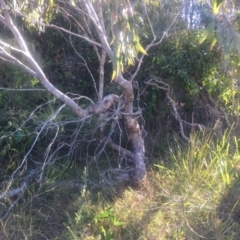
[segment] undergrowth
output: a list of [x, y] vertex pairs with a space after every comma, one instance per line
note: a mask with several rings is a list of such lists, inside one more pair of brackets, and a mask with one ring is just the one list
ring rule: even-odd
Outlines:
[[191, 135], [191, 141], [187, 147], [182, 145], [176, 141], [169, 149], [164, 160], [159, 156], [158, 162], [149, 168], [147, 176], [140, 187], [136, 189], [130, 188], [119, 190], [122, 194], [108, 198], [104, 193], [104, 189], [94, 189], [88, 188], [87, 184], [83, 184], [81, 190], [76, 192], [60, 189], [49, 191], [48, 193], [39, 191], [38, 196], [32, 193], [33, 197], [19, 204], [10, 215], [7, 220], [1, 223], [0, 239], [81, 239], [85, 240], [96, 239], [107, 240], [114, 239], [124, 239], [128, 240], [145, 239], [153, 240], [170, 239], [239, 239], [240, 233], [240, 205], [239, 201], [240, 191], [239, 187], [240, 161], [238, 149], [238, 139], [230, 135], [227, 131], [221, 139], [216, 139], [211, 134]]

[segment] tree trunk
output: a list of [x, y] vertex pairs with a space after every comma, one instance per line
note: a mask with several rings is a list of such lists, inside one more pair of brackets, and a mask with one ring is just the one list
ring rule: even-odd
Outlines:
[[131, 177], [134, 183], [141, 181], [144, 177], [146, 173], [146, 170], [144, 160], [145, 153], [144, 140], [142, 136], [139, 124], [137, 120], [132, 117], [128, 116], [126, 117], [125, 118], [125, 122], [128, 133], [128, 138], [132, 144], [134, 152], [135, 157], [134, 161], [135, 167], [133, 174]]
[[134, 182], [135, 183], [140, 182], [144, 177], [146, 173], [146, 169], [144, 161], [145, 153], [144, 140], [142, 136], [140, 126], [137, 120], [137, 116], [134, 116], [133, 111], [133, 102], [134, 96], [132, 83], [123, 78], [124, 77], [120, 74], [117, 79], [117, 83], [122, 87], [124, 94], [123, 93], [124, 102], [125, 106], [124, 107], [125, 112], [124, 115], [124, 120], [128, 135], [128, 139], [131, 144], [132, 144], [134, 155], [134, 159], [133, 159], [135, 166], [135, 168], [131, 176], [130, 175], [130, 180]]

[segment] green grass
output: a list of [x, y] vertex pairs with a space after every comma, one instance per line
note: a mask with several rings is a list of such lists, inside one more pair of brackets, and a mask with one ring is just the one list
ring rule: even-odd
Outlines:
[[7, 221], [1, 223], [0, 239], [81, 239], [85, 240], [96, 239], [106, 240], [115, 239], [131, 240], [142, 239], [156, 240], [165, 239], [239, 239], [240, 233], [240, 181], [239, 177], [240, 171], [240, 156], [238, 150], [238, 139], [232, 136], [230, 132], [226, 132], [222, 139], [217, 139], [210, 134], [192, 135], [189, 146], [181, 146], [177, 141], [171, 146], [163, 161], [160, 156], [155, 165], [150, 167], [146, 178], [138, 189], [119, 189], [122, 195], [107, 197], [104, 189], [92, 190], [83, 187], [81, 191], [76, 193], [60, 189], [47, 193], [43, 191], [38, 198], [30, 200], [20, 204], [9, 217]]

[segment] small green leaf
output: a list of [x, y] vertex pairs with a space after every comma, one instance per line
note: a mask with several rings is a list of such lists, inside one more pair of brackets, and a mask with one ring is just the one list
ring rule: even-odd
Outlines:
[[211, 51], [217, 42], [217, 39], [214, 37], [210, 45], [210, 49]]
[[199, 41], [199, 44], [203, 43], [207, 38], [209, 34], [210, 33], [206, 30], [204, 30], [202, 37]]
[[115, 70], [113, 70], [111, 80], [112, 82], [114, 80], [117, 74], [117, 71]]
[[223, 2], [223, 0], [212, 0], [212, 3], [213, 13], [216, 14], [218, 13], [221, 6]]
[[136, 50], [144, 54], [145, 55], [147, 55], [147, 52], [146, 51], [138, 41], [135, 46]]
[[207, 26], [206, 28], [209, 33], [213, 31], [215, 27], [215, 22], [213, 19]]
[[203, 35], [201, 39], [199, 40], [199, 44], [203, 43], [207, 38], [208, 37], [210, 33], [212, 33], [215, 27], [215, 21], [211, 21], [207, 26], [203, 33]]
[[118, 73], [118, 64], [119, 66], [118, 60], [116, 56], [117, 55], [114, 55], [112, 60], [113, 70], [111, 80], [112, 82], [114, 80]]
[[14, 148], [10, 148], [9, 150], [17, 153], [20, 152], [18, 150]]
[[33, 78], [35, 79], [31, 80], [31, 86], [33, 87], [40, 82], [39, 81], [37, 78]]
[[116, 221], [114, 224], [116, 226], [122, 226], [126, 223], [124, 222]]

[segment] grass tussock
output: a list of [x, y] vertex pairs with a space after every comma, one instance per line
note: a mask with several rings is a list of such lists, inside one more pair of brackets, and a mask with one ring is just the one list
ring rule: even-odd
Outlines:
[[239, 239], [240, 233], [240, 181], [239, 177], [240, 171], [240, 158], [238, 150], [238, 139], [233, 137], [227, 132], [222, 139], [216, 139], [210, 134], [205, 134], [201, 136], [193, 135], [188, 146], [182, 146], [177, 142], [171, 147], [164, 161], [159, 157], [158, 163], [150, 167], [146, 178], [138, 189], [124, 189], [121, 196], [106, 198], [103, 189], [97, 190], [91, 190], [84, 186], [77, 194], [64, 191], [43, 192], [39, 199], [23, 203], [10, 216], [6, 221], [1, 223], [0, 239], [59, 239], [82, 240], [99, 239], [103, 240], [118, 239], [134, 240], [139, 239], [153, 240], [170, 239]]
[[239, 239], [240, 233], [240, 207], [239, 198], [240, 194], [239, 187], [239, 165], [238, 140], [235, 138], [232, 140], [227, 132], [222, 139], [214, 140], [211, 135], [200, 136], [192, 136], [191, 141], [188, 147], [182, 147], [176, 143], [174, 147], [169, 151], [165, 164], [157, 164], [149, 170], [147, 178], [144, 181], [140, 189], [126, 189], [121, 198], [116, 198], [114, 201], [108, 202], [99, 195], [97, 201], [91, 201], [92, 195], [89, 191], [81, 196], [75, 204], [78, 209], [75, 213], [74, 217], [71, 216], [68, 226], [69, 239], [147, 239], [151, 240], [168, 239]]

